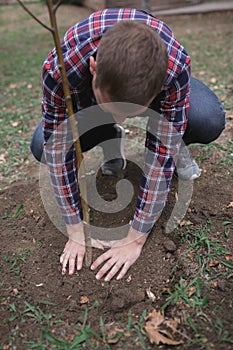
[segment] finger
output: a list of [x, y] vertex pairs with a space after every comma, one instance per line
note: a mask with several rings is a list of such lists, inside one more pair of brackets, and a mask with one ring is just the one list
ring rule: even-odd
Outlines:
[[62, 264], [64, 259], [65, 253], [66, 252], [63, 252], [60, 257], [60, 263]]
[[67, 266], [70, 254], [71, 253], [65, 253], [62, 264], [62, 274], [64, 275], [66, 272], [66, 266]]
[[105, 261], [110, 258], [111, 258], [111, 250], [108, 250], [108, 251], [99, 256], [93, 263], [91, 266], [91, 270], [94, 270], [99, 266]]
[[69, 275], [72, 275], [74, 272], [75, 262], [75, 258], [71, 257], [70, 256], [69, 263]]
[[122, 265], [118, 263], [116, 263], [111, 269], [110, 271], [105, 278], [106, 283], [107, 282], [111, 280], [116, 274], [120, 269]]
[[122, 268], [116, 279], [119, 280], [123, 278], [129, 269], [131, 265], [127, 262], [126, 262]]
[[[98, 280], [102, 278], [111, 268], [112, 270], [113, 265], [115, 265], [115, 260], [111, 259], [109, 259], [101, 268], [98, 272], [96, 276], [97, 281]], [[106, 281], [108, 281], [107, 279]], [[114, 274], [114, 271], [113, 272]]]
[[84, 256], [84, 253], [80, 253], [78, 256], [77, 261], [77, 270], [81, 270], [82, 268]]

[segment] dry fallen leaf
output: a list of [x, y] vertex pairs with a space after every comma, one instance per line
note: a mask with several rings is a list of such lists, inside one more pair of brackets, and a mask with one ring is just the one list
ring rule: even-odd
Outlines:
[[183, 220], [179, 222], [179, 225], [180, 227], [193, 225], [194, 224], [190, 221]]
[[0, 157], [0, 162], [6, 163], [6, 159], [4, 154], [1, 154]]
[[19, 124], [19, 122], [15, 121], [17, 122], [11, 122], [11, 124], [13, 127], [17, 127]]
[[221, 263], [218, 261], [210, 261], [208, 265], [210, 267], [215, 267], [219, 265]]
[[146, 322], [145, 329], [147, 332], [149, 336], [150, 341], [152, 344], [154, 343], [158, 345], [161, 343], [162, 344], [173, 345], [178, 345], [183, 343], [183, 341], [177, 341], [173, 339], [171, 333], [165, 328], [169, 328], [174, 332], [172, 333], [176, 332], [177, 323], [175, 320], [174, 322], [170, 320], [170, 322], [164, 318], [164, 313], [159, 311], [154, 310], [145, 318]]
[[231, 254], [226, 254], [225, 258], [228, 262], [229, 261], [233, 259], [233, 255]]
[[210, 284], [212, 288], [217, 289], [218, 285], [219, 284], [215, 281], [212, 281]]
[[211, 84], [212, 83], [216, 83], [217, 81], [218, 80], [214, 77], [210, 79]]
[[230, 202], [227, 206], [227, 208], [233, 208], [233, 202]]
[[111, 323], [105, 325], [105, 326], [107, 338], [107, 343], [112, 344], [116, 344], [120, 339], [122, 334], [124, 333], [124, 329], [118, 327], [118, 325], [113, 322]]
[[130, 283], [132, 279], [132, 276], [130, 274], [127, 279], [127, 282]]
[[80, 304], [85, 304], [89, 303], [89, 298], [86, 296], [81, 296], [80, 300]]
[[194, 257], [193, 256], [193, 252], [191, 252], [187, 254], [187, 256], [192, 262]]
[[188, 296], [190, 297], [196, 293], [196, 287], [192, 286], [193, 287], [189, 287], [188, 290]]
[[10, 349], [10, 345], [6, 344], [8, 345], [4, 345], [3, 348], [3, 350], [9, 350]]
[[149, 299], [153, 302], [156, 300], [156, 296], [155, 295], [150, 289], [149, 287], [146, 291], [146, 293]]

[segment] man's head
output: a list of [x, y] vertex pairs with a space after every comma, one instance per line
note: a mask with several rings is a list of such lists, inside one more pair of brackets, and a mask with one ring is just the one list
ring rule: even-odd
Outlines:
[[143, 23], [136, 21], [124, 21], [119, 22], [113, 26], [104, 33], [99, 45], [97, 53], [96, 62], [92, 56], [90, 62], [90, 70], [93, 75], [93, 88], [98, 103], [113, 102], [125, 102], [132, 103], [143, 106], [148, 106], [150, 102], [160, 91], [166, 76], [168, 64], [167, 50], [165, 45], [155, 30]]

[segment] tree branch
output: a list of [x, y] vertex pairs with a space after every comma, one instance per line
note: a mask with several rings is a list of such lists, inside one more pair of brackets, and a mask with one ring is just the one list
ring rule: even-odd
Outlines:
[[34, 19], [42, 26], [49, 31], [51, 32], [54, 30], [50, 27], [49, 27], [37, 18], [24, 4], [21, 0], [17, 0], [17, 1], [26, 12]]

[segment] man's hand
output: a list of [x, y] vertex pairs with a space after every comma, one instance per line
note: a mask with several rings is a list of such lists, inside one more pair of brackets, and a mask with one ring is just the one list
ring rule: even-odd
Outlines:
[[91, 265], [91, 269], [94, 270], [103, 263], [104, 264], [100, 269], [96, 276], [97, 279], [101, 279], [106, 274], [105, 281], [110, 281], [119, 271], [119, 273], [116, 279], [118, 280], [124, 277], [131, 265], [137, 260], [140, 255], [143, 246], [147, 238], [147, 235], [139, 233], [131, 228], [126, 238], [116, 241], [110, 241], [110, 249], [97, 258], [93, 264]]
[[[86, 249], [85, 246], [85, 239], [83, 223], [80, 223], [75, 225], [69, 226], [71, 225], [66, 225], [68, 236], [69, 238], [66, 244], [62, 254], [60, 257], [60, 262], [62, 265], [62, 274], [64, 275], [66, 272], [67, 266], [69, 266], [69, 275], [72, 275], [75, 271], [75, 267], [77, 270], [81, 270], [83, 265], [83, 261], [85, 254]], [[100, 242], [102, 241], [91, 239], [91, 243], [94, 248], [104, 249], [104, 245]]]
[[69, 267], [69, 274], [71, 275], [73, 274], [75, 270], [75, 265], [77, 269], [77, 270], [81, 270], [83, 265], [83, 261], [85, 253], [85, 239], [83, 225], [82, 223], [71, 226], [69, 225], [66, 226], [69, 239], [65, 246], [65, 247], [61, 256], [60, 257], [60, 262], [62, 265], [62, 274], [64, 275], [66, 272], [67, 264]]

